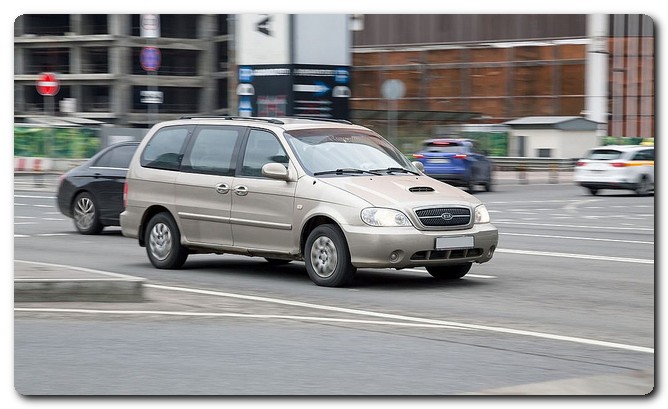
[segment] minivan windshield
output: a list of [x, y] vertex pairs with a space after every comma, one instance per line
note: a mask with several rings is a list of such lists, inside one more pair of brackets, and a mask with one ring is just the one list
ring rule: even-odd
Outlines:
[[287, 140], [302, 166], [310, 175], [355, 175], [405, 173], [418, 174], [417, 169], [406, 159], [404, 155], [388, 142], [377, 134], [360, 130], [329, 128], [307, 129], [287, 131], [285, 135]]

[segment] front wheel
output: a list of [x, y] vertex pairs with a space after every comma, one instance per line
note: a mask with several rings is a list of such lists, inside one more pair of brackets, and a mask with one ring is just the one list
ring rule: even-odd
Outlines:
[[157, 214], [150, 219], [145, 232], [145, 239], [147, 255], [154, 267], [161, 269], [179, 269], [185, 262], [188, 256], [188, 250], [180, 244], [180, 232], [173, 218], [167, 213], [162, 212]]
[[351, 264], [351, 257], [345, 237], [338, 227], [333, 225], [320, 225], [313, 230], [309, 235], [306, 241], [305, 248], [305, 265], [310, 278], [316, 284], [320, 286], [334, 287], [343, 286], [349, 283], [352, 279], [357, 269]]
[[426, 269], [433, 277], [437, 279], [450, 280], [459, 279], [463, 277], [468, 273], [472, 266], [472, 263], [468, 263], [455, 265], [437, 266], [427, 266]]

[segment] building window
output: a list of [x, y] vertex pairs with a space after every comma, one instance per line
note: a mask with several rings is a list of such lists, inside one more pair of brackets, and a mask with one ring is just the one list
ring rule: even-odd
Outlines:
[[86, 74], [99, 73], [109, 73], [109, 48], [102, 48], [84, 47], [82, 50], [82, 73]]
[[26, 49], [26, 55], [25, 74], [37, 74], [45, 72], [70, 73], [70, 58], [69, 49], [65, 48], [37, 48], [33, 49]]

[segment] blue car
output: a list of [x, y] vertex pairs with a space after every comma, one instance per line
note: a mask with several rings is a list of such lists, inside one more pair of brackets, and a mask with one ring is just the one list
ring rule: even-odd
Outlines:
[[491, 162], [478, 146], [476, 140], [449, 138], [427, 139], [423, 144], [421, 150], [413, 155], [414, 160], [421, 162], [424, 166], [424, 173], [433, 178], [452, 185], [466, 188], [470, 193], [474, 193], [476, 185], [482, 185], [487, 192], [491, 191], [493, 187], [492, 168]]

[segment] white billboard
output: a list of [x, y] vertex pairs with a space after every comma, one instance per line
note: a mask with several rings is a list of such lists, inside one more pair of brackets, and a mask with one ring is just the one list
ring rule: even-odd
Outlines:
[[238, 14], [236, 24], [236, 39], [237, 61], [238, 65], [291, 64], [290, 51], [290, 16], [286, 14]]
[[345, 14], [295, 14], [294, 19], [294, 64], [303, 64], [332, 65], [351, 66], [351, 33], [349, 29], [349, 15]]

